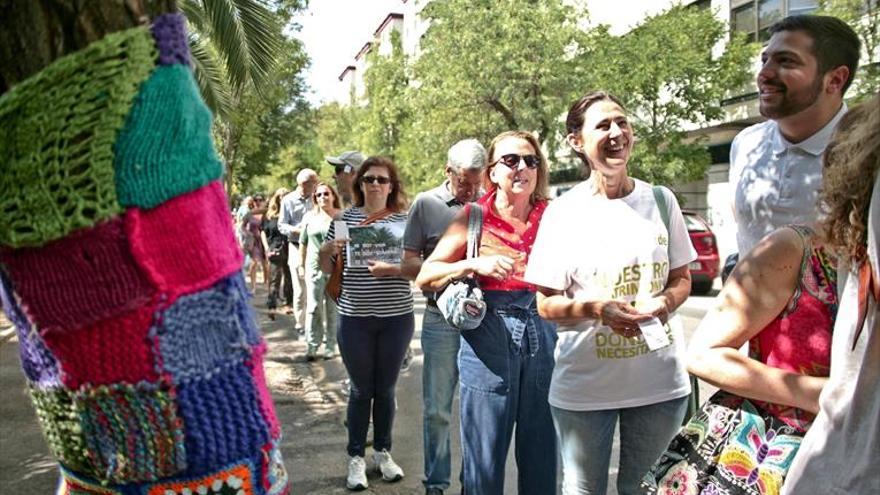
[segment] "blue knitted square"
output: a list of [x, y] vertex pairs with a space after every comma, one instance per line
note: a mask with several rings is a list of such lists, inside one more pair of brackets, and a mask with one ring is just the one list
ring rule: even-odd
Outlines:
[[49, 388], [56, 387], [61, 384], [58, 364], [56, 358], [46, 346], [43, 340], [27, 318], [14, 295], [11, 283], [4, 273], [0, 270], [0, 305], [7, 316], [16, 328], [19, 344], [19, 352], [23, 371], [28, 379], [40, 388]]
[[206, 376], [228, 366], [245, 361], [250, 355], [250, 348], [260, 341], [259, 333], [250, 307], [243, 277], [239, 272], [222, 280], [210, 288], [193, 294], [181, 296], [170, 307], [163, 311], [154, 332], [157, 336], [164, 369], [172, 376], [174, 383], [179, 384]]
[[256, 393], [256, 386], [246, 366], [241, 364], [223, 370], [203, 380], [194, 380], [184, 384], [178, 390], [178, 408], [183, 419], [187, 460], [186, 476], [201, 475], [243, 458], [256, 458], [260, 455], [261, 447], [269, 441], [269, 429], [261, 415]]

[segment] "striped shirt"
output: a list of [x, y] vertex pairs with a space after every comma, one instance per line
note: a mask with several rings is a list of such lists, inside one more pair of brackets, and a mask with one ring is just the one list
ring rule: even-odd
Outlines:
[[[375, 278], [366, 267], [351, 267], [345, 266], [343, 270], [342, 292], [338, 301], [338, 310], [340, 314], [358, 317], [368, 316], [383, 317], [398, 316], [413, 312], [413, 299], [410, 284], [406, 279], [397, 277]], [[368, 216], [361, 207], [353, 207], [344, 211], [341, 220], [351, 227], [357, 226]], [[407, 218], [406, 211], [390, 215], [375, 223], [406, 222]], [[335, 240], [335, 221], [327, 232], [326, 241]], [[341, 256], [345, 257], [344, 249]]]

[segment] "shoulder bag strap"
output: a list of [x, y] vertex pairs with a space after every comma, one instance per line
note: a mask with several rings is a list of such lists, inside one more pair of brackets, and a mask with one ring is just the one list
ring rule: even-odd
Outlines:
[[654, 185], [652, 189], [654, 195], [655, 201], [658, 207], [663, 223], [669, 232], [669, 216], [668, 205], [664, 194], [661, 186]]

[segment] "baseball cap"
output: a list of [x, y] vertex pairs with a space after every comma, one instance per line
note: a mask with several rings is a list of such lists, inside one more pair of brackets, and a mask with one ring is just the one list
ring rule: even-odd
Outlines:
[[350, 173], [356, 171], [364, 161], [364, 156], [358, 151], [347, 151], [335, 157], [331, 156], [326, 156], [325, 158], [327, 162], [337, 167], [337, 173], [341, 172], [340, 167], [345, 167], [344, 171]]

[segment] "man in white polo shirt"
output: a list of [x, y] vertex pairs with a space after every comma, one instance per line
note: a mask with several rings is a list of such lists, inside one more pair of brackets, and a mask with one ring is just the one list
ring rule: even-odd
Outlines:
[[777, 228], [790, 224], [799, 224], [814, 227], [818, 216], [817, 200], [822, 176], [821, 158], [837, 123], [846, 111], [843, 96], [853, 79], [859, 60], [860, 42], [854, 31], [844, 22], [834, 17], [806, 15], [786, 17], [770, 28], [771, 37], [762, 54], [762, 67], [757, 76], [760, 114], [770, 120], [746, 128], [736, 136], [731, 146], [729, 182], [735, 186], [734, 209], [737, 226], [737, 240], [739, 252], [745, 254], [763, 237]]

